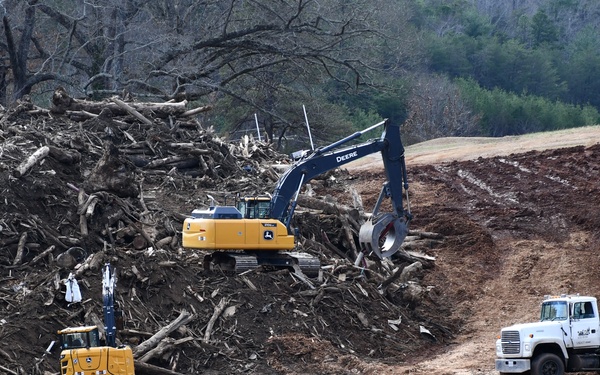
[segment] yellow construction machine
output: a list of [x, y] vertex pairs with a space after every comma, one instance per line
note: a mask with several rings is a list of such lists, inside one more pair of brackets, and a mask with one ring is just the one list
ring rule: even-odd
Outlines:
[[123, 345], [116, 345], [116, 330], [122, 328], [122, 316], [120, 310], [115, 307], [114, 290], [116, 281], [113, 268], [111, 269], [110, 264], [106, 264], [103, 271], [103, 304], [105, 337], [101, 339], [98, 326], [83, 326], [66, 328], [58, 331], [61, 345], [60, 364], [60, 375], [94, 375], [101, 374], [124, 375], [134, 375], [134, 362], [131, 347]]
[[[207, 209], [197, 209], [184, 221], [182, 235], [183, 248], [203, 249], [211, 252], [204, 260], [205, 267], [209, 269], [217, 266], [223, 269], [241, 272], [261, 265], [275, 267], [299, 267], [304, 273], [315, 274], [321, 265], [318, 259], [305, 253], [292, 251], [295, 247], [296, 230], [289, 227], [302, 186], [316, 176], [373, 153], [381, 152], [387, 179], [383, 186], [378, 200], [371, 216], [362, 226], [359, 233], [361, 254], [374, 254], [381, 258], [389, 257], [398, 251], [408, 232], [408, 225], [412, 217], [408, 201], [408, 186], [403, 147], [398, 125], [383, 121], [364, 130], [360, 131], [329, 145], [305, 154], [290, 167], [280, 178], [271, 196], [249, 197], [239, 199], [236, 206], [211, 206]], [[383, 125], [384, 131], [380, 138], [370, 140], [360, 144], [344, 148], [338, 148], [343, 144], [358, 138], [366, 132]], [[379, 208], [384, 198], [391, 198], [392, 213], [380, 213]], [[403, 189], [406, 193], [407, 210], [403, 206]]]

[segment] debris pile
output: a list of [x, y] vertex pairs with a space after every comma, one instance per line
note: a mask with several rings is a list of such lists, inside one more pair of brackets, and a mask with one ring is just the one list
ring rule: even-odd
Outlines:
[[[96, 324], [102, 329], [100, 269], [108, 261], [118, 270], [117, 299], [125, 315], [125, 329], [119, 332], [120, 342], [133, 346], [137, 373], [148, 374], [257, 372], [262, 373], [339, 373], [355, 367], [370, 372], [379, 363], [405, 361], [424, 346], [438, 345], [452, 337], [454, 322], [415, 313], [417, 306], [435, 304], [435, 295], [418, 282], [435, 261], [423, 251], [443, 241], [438, 233], [412, 233], [397, 258], [381, 262], [370, 259], [367, 268], [354, 266], [358, 228], [364, 219], [364, 208], [350, 198], [354, 193], [345, 181], [352, 178], [347, 171], [335, 171], [309, 185], [300, 199], [295, 225], [300, 229], [299, 247], [320, 257], [324, 266], [318, 278], [310, 279], [286, 270], [270, 271], [258, 269], [238, 276], [204, 271], [201, 251], [181, 249], [179, 234], [183, 220], [192, 209], [208, 205], [208, 195], [222, 201], [239, 194], [250, 195], [268, 192], [278, 179], [281, 165], [289, 164], [287, 156], [279, 154], [268, 145], [248, 137], [242, 142], [227, 142], [199, 122], [196, 115], [211, 108], [189, 109], [187, 103], [142, 103], [123, 97], [98, 102], [72, 99], [60, 87], [55, 91], [50, 109], [40, 108], [25, 100], [0, 114], [0, 206], [0, 336], [5, 344], [0, 351], [0, 371], [11, 374], [57, 373], [59, 349], [46, 351], [61, 327]], [[65, 301], [65, 280], [72, 273], [79, 282], [83, 299], [79, 304]], [[379, 194], [380, 184], [373, 187], [373, 195]]]

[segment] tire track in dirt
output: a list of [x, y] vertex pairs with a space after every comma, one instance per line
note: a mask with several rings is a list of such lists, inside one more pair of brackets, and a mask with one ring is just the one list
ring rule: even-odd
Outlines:
[[[501, 327], [515, 323], [536, 320], [538, 307], [543, 295], [554, 293], [576, 293], [600, 295], [596, 269], [600, 267], [599, 242], [594, 232], [600, 222], [597, 218], [600, 206], [597, 199], [600, 145], [528, 153], [428, 166], [412, 166], [409, 178], [424, 191], [414, 192], [413, 205], [416, 225], [422, 225], [432, 231], [442, 231], [447, 234], [445, 243], [430, 252], [436, 259], [436, 267], [424, 280], [443, 288], [445, 308], [463, 325], [453, 341], [438, 348], [413, 365], [398, 367], [399, 372], [436, 375], [485, 375], [498, 374], [494, 369], [494, 341]], [[490, 236], [492, 243], [477, 237], [477, 230]], [[444, 200], [436, 200], [427, 194], [433, 191]], [[428, 207], [418, 205], [422, 196]]]

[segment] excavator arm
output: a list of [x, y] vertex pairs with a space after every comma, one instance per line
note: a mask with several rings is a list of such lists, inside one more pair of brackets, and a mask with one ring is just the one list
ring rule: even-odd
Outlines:
[[[296, 205], [298, 195], [303, 185], [318, 175], [374, 153], [381, 152], [385, 170], [387, 181], [383, 186], [377, 203], [372, 215], [369, 219], [361, 228], [359, 235], [361, 250], [365, 253], [373, 252], [380, 258], [389, 257], [399, 249], [408, 232], [408, 224], [411, 220], [410, 207], [404, 209], [403, 190], [408, 193], [407, 175], [404, 156], [404, 149], [401, 139], [398, 125], [392, 124], [386, 120], [315, 151], [297, 162], [282, 176], [274, 190], [271, 202], [270, 217], [283, 222], [291, 234], [290, 224]], [[338, 148], [350, 141], [358, 138], [366, 132], [383, 125], [384, 129], [381, 137], [356, 145], [344, 148]], [[379, 206], [384, 198], [391, 198], [393, 213], [379, 214]]]
[[104, 268], [103, 273], [102, 287], [103, 301], [103, 308], [106, 339], [106, 345], [112, 347], [116, 347], [116, 330], [117, 332], [115, 313], [115, 309], [114, 290], [116, 282], [114, 272], [109, 263], [107, 263]]

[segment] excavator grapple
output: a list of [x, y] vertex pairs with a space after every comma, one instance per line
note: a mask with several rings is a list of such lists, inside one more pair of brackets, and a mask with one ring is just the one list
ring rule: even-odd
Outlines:
[[391, 214], [387, 213], [376, 218], [370, 217], [361, 227], [359, 233], [359, 241], [361, 249], [364, 253], [374, 253], [380, 258], [384, 258], [389, 257], [395, 253], [401, 246], [408, 232], [407, 222], [403, 218], [399, 218]]

